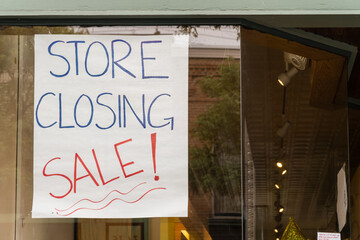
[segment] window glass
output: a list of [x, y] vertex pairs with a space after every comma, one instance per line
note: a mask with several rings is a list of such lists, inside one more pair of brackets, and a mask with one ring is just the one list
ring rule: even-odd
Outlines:
[[[343, 239], [349, 236], [349, 214], [345, 214], [345, 225], [339, 227], [341, 221], [338, 214], [349, 212], [349, 207], [337, 209], [338, 193], [341, 185], [347, 190], [348, 169], [346, 62], [341, 56], [267, 34], [235, 26], [154, 26], [52, 27], [3, 27], [0, 31], [0, 113], [0, 151], [1, 177], [0, 188], [3, 194], [0, 209], [2, 220], [0, 226], [1, 235], [9, 239], [23, 240], [32, 239], [40, 240], [57, 239], [77, 240], [178, 239], [280, 239], [283, 235], [286, 240], [292, 237], [315, 239], [317, 232], [341, 232]], [[188, 90], [189, 159], [188, 178], [189, 188], [188, 218], [120, 218], [111, 219], [69, 218], [65, 219], [31, 218], [33, 195], [34, 57], [34, 34], [152, 35], [189, 35], [189, 61]], [[341, 168], [346, 174], [341, 178]], [[286, 87], [279, 85], [279, 78]]]
[[[241, 239], [241, 167], [240, 154], [240, 54], [239, 26], [194, 26], [158, 27], [154, 26], [134, 27], [43, 27], [5, 27], [1, 29], [0, 48], [1, 65], [0, 69], [1, 113], [1, 133], [1, 146], [0, 150], [2, 175], [7, 181], [1, 181], [1, 188], [8, 197], [1, 212], [4, 218], [1, 224], [1, 231], [10, 239], [24, 240], [29, 239], [45, 240], [52, 239], [120, 240], [131, 239]], [[86, 34], [149, 35], [164, 34], [168, 35], [189, 34], [190, 41], [189, 52], [189, 75], [188, 79], [189, 93], [188, 107], [189, 111], [189, 209], [187, 218], [107, 219], [35, 219], [31, 217], [33, 187], [33, 140], [34, 98], [34, 34]]]
[[[349, 236], [349, 225], [347, 199], [347, 192], [338, 193], [340, 186], [347, 182], [348, 170], [347, 115], [346, 68], [345, 59], [336, 55], [277, 37], [242, 28], [241, 42], [242, 114], [244, 149], [243, 153], [244, 165], [244, 200], [246, 212], [246, 239], [317, 239], [317, 232], [341, 232], [343, 240]], [[340, 213], [345, 213], [345, 227], [340, 226]], [[346, 177], [339, 178], [337, 173], [345, 169]], [[342, 206], [337, 209], [337, 201], [343, 201]]]
[[0, 199], [0, 212], [2, 221], [0, 225], [1, 233], [6, 239], [14, 239], [15, 223], [15, 201], [16, 167], [16, 154], [17, 146], [16, 142], [17, 128], [17, 122], [18, 80], [18, 36], [2, 36], [0, 38], [0, 61], [2, 66], [0, 72], [0, 145], [0, 172], [1, 170], [0, 176], [1, 180], [0, 189], [2, 196]]

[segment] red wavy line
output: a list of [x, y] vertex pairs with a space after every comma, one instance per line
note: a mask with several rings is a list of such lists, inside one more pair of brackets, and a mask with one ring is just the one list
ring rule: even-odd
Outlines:
[[72, 208], [79, 203], [83, 201], [88, 201], [94, 203], [99, 203], [105, 200], [111, 193], [116, 192], [122, 195], [126, 195], [133, 191], [134, 189], [143, 184], [146, 184], [146, 182], [142, 182], [144, 183], [141, 183], [137, 185], [129, 191], [124, 193], [121, 192], [117, 190], [113, 190], [106, 195], [103, 199], [98, 201], [94, 201], [89, 199], [82, 199], [77, 202], [71, 206], [67, 208], [62, 210], [55, 208], [56, 211], [60, 211], [61, 212], [66, 211]]
[[136, 200], [132, 201], [128, 201], [118, 198], [116, 198], [112, 200], [107, 204], [103, 207], [97, 209], [89, 208], [80, 208], [76, 209], [73, 211], [67, 214], [60, 214], [57, 212], [58, 215], [63, 216], [68, 216], [74, 213], [79, 210], [100, 210], [104, 209], [110, 205], [110, 204], [116, 200], [118, 200], [122, 201], [126, 203], [132, 204], [137, 202], [141, 200], [144, 196], [150, 192], [155, 190], [160, 189], [166, 190], [166, 188], [160, 187], [156, 188], [154, 188], [149, 190], [142, 195], [141, 197]]

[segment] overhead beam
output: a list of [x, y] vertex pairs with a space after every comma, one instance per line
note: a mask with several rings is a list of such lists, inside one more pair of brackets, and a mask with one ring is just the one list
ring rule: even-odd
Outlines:
[[[343, 93], [338, 92], [338, 90], [342, 81], [341, 80], [343, 75], [345, 60], [341, 58], [332, 58], [334, 59], [318, 60], [312, 60], [310, 82], [311, 80], [310, 99], [310, 105], [321, 108], [331, 108], [335, 107], [335, 103], [340, 103], [341, 100], [336, 96]], [[335, 102], [336, 98], [339, 101]], [[346, 88], [345, 91], [346, 94]]]

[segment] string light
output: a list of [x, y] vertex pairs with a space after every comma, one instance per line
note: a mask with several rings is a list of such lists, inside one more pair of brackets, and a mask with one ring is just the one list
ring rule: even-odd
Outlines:
[[286, 171], [288, 170], [284, 169], [281, 174], [284, 175], [288, 172]]
[[276, 189], [280, 189], [280, 185], [276, 184], [274, 185]]
[[280, 207], [282, 208], [279, 208], [278, 212], [279, 210], [279, 213], [283, 213], [284, 211], [284, 207]]
[[277, 162], [276, 165], [278, 168], [282, 168], [283, 166], [284, 165], [280, 162]]

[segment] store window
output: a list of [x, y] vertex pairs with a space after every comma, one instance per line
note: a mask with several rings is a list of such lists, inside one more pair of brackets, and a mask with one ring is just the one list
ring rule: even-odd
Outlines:
[[[347, 126], [346, 59], [339, 55], [238, 26], [197, 26], [95, 27], [43, 27], [2, 27], [0, 39], [0, 108], [1, 112], [0, 159], [2, 180], [0, 186], [3, 195], [0, 208], [2, 219], [0, 226], [2, 234], [7, 239], [25, 240], [29, 239], [106, 240], [209, 239], [275, 239], [287, 234], [289, 229], [298, 236], [315, 239], [317, 232], [341, 232], [343, 237], [350, 235], [348, 217], [345, 213], [345, 223], [340, 231], [337, 207], [338, 171], [345, 169], [345, 182], [347, 182]], [[34, 66], [34, 34], [133, 35], [189, 35], [188, 76], [188, 99], [189, 154], [188, 159], [188, 217], [156, 218], [32, 218], [33, 190]], [[287, 71], [288, 84], [285, 88], [277, 82], [278, 75]]]
[[242, 56], [242, 88], [244, 147], [243, 155], [244, 163], [244, 199], [247, 213], [245, 230], [248, 234], [248, 239], [318, 239], [318, 232], [341, 233], [341, 239], [349, 238], [349, 208], [347, 196], [348, 179], [347, 96], [346, 84], [347, 80], [345, 58], [332, 53], [273, 36], [242, 28], [241, 48]]

